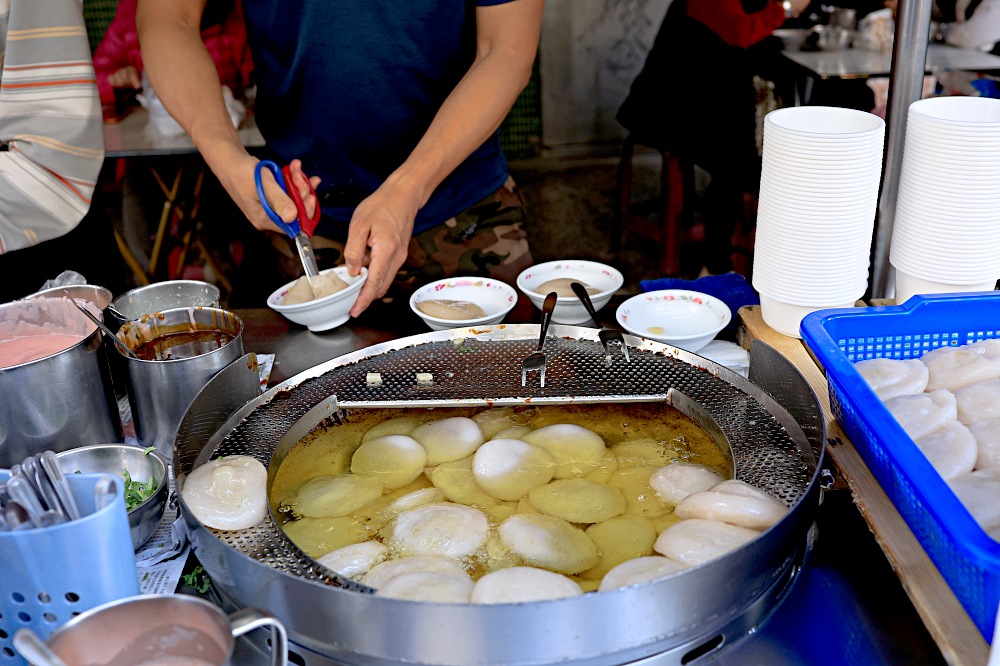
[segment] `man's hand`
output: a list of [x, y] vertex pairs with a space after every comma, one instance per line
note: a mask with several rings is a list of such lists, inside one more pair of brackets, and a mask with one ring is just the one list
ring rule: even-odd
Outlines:
[[137, 90], [141, 88], [141, 79], [137, 69], [132, 66], [126, 66], [116, 71], [108, 77], [108, 81], [113, 88]]
[[790, 0], [792, 8], [792, 13], [793, 17], [797, 18], [810, 5], [810, 0]]
[[[216, 170], [221, 183], [247, 218], [257, 229], [283, 233], [271, 220], [265, 212], [258, 198], [255, 181], [255, 169], [259, 160], [243, 151], [230, 157], [222, 167]], [[291, 222], [297, 218], [297, 211], [293, 201], [276, 181], [268, 169], [261, 169], [262, 184], [268, 203], [284, 222]], [[289, 164], [292, 178], [302, 197], [308, 214], [311, 215], [317, 204], [316, 196], [310, 194], [306, 177], [301, 168], [301, 161], [296, 159]], [[307, 178], [314, 188], [320, 184], [319, 177]]]
[[387, 181], [357, 207], [351, 221], [348, 238], [343, 255], [350, 275], [357, 275], [365, 262], [366, 249], [370, 249], [368, 260], [368, 277], [351, 311], [351, 316], [357, 317], [376, 299], [384, 295], [407, 257], [409, 243], [418, 206], [417, 199], [404, 193], [404, 189]]

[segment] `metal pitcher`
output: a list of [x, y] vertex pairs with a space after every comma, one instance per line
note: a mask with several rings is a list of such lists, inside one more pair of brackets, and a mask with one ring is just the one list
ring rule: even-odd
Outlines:
[[0, 321], [38, 326], [51, 326], [64, 331], [71, 324], [79, 324], [91, 332], [74, 345], [36, 360], [0, 368], [0, 468], [8, 468], [30, 455], [46, 450], [61, 451], [83, 445], [120, 440], [120, 420], [111, 385], [106, 349], [102, 344], [101, 333], [66, 299], [17, 300], [0, 306]]
[[177, 428], [189, 404], [212, 377], [244, 354], [242, 341], [243, 323], [236, 314], [216, 308], [196, 307], [165, 310], [125, 324], [117, 334], [132, 350], [141, 352], [143, 345], [170, 335], [192, 333], [217, 333], [231, 338], [226, 342], [220, 339], [217, 343], [196, 343], [175, 347], [176, 354], [168, 359], [150, 360], [127, 358], [121, 350], [117, 352], [126, 362], [128, 374], [128, 393], [138, 441], [144, 447], [153, 446], [170, 460]]
[[157, 658], [174, 657], [189, 659], [191, 663], [215, 666], [231, 666], [236, 638], [256, 628], [271, 626], [271, 666], [287, 666], [287, 635], [283, 624], [269, 612], [254, 608], [247, 608], [227, 616], [222, 610], [204, 599], [190, 595], [174, 594], [170, 595], [144, 595], [125, 598], [96, 607], [75, 617], [50, 635], [46, 643], [68, 666], [83, 666], [98, 663], [114, 666], [135, 666]]

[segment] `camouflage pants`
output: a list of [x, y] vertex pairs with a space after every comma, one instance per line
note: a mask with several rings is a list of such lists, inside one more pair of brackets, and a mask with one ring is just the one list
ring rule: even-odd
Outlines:
[[[444, 223], [414, 235], [410, 240], [407, 259], [394, 280], [394, 291], [402, 290], [408, 292], [431, 281], [457, 275], [492, 277], [513, 285], [518, 274], [533, 263], [527, 238], [524, 200], [509, 177], [507, 182], [494, 193]], [[342, 263], [344, 242], [314, 235], [312, 241], [321, 270]], [[287, 253], [290, 258], [295, 258], [294, 250], [289, 247]]]

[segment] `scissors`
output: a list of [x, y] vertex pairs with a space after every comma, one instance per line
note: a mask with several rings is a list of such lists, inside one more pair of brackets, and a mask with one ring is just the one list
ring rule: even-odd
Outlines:
[[[261, 160], [255, 168], [255, 182], [259, 200], [267, 216], [294, 241], [306, 275], [310, 277], [319, 275], [318, 268], [310, 238], [318, 223], [321, 214], [318, 202], [312, 217], [308, 216], [301, 196], [292, 179], [289, 166], [279, 167], [275, 162], [268, 160]], [[267, 201], [263, 187], [261, 173], [266, 168], [271, 172], [278, 184], [293, 201], [297, 210], [297, 219], [290, 222], [284, 222]], [[315, 195], [315, 191], [307, 179], [310, 193]]]

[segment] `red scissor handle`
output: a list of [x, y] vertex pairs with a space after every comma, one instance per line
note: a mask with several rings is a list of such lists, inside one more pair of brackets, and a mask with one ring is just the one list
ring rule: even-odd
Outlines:
[[[286, 187], [286, 192], [293, 201], [296, 207], [301, 230], [311, 237], [321, 217], [321, 213], [318, 198], [312, 216], [308, 215], [301, 195], [298, 188], [293, 180], [292, 174], [289, 166], [283, 166], [282, 171]], [[310, 193], [315, 197], [316, 193], [309, 179], [305, 178]]]

